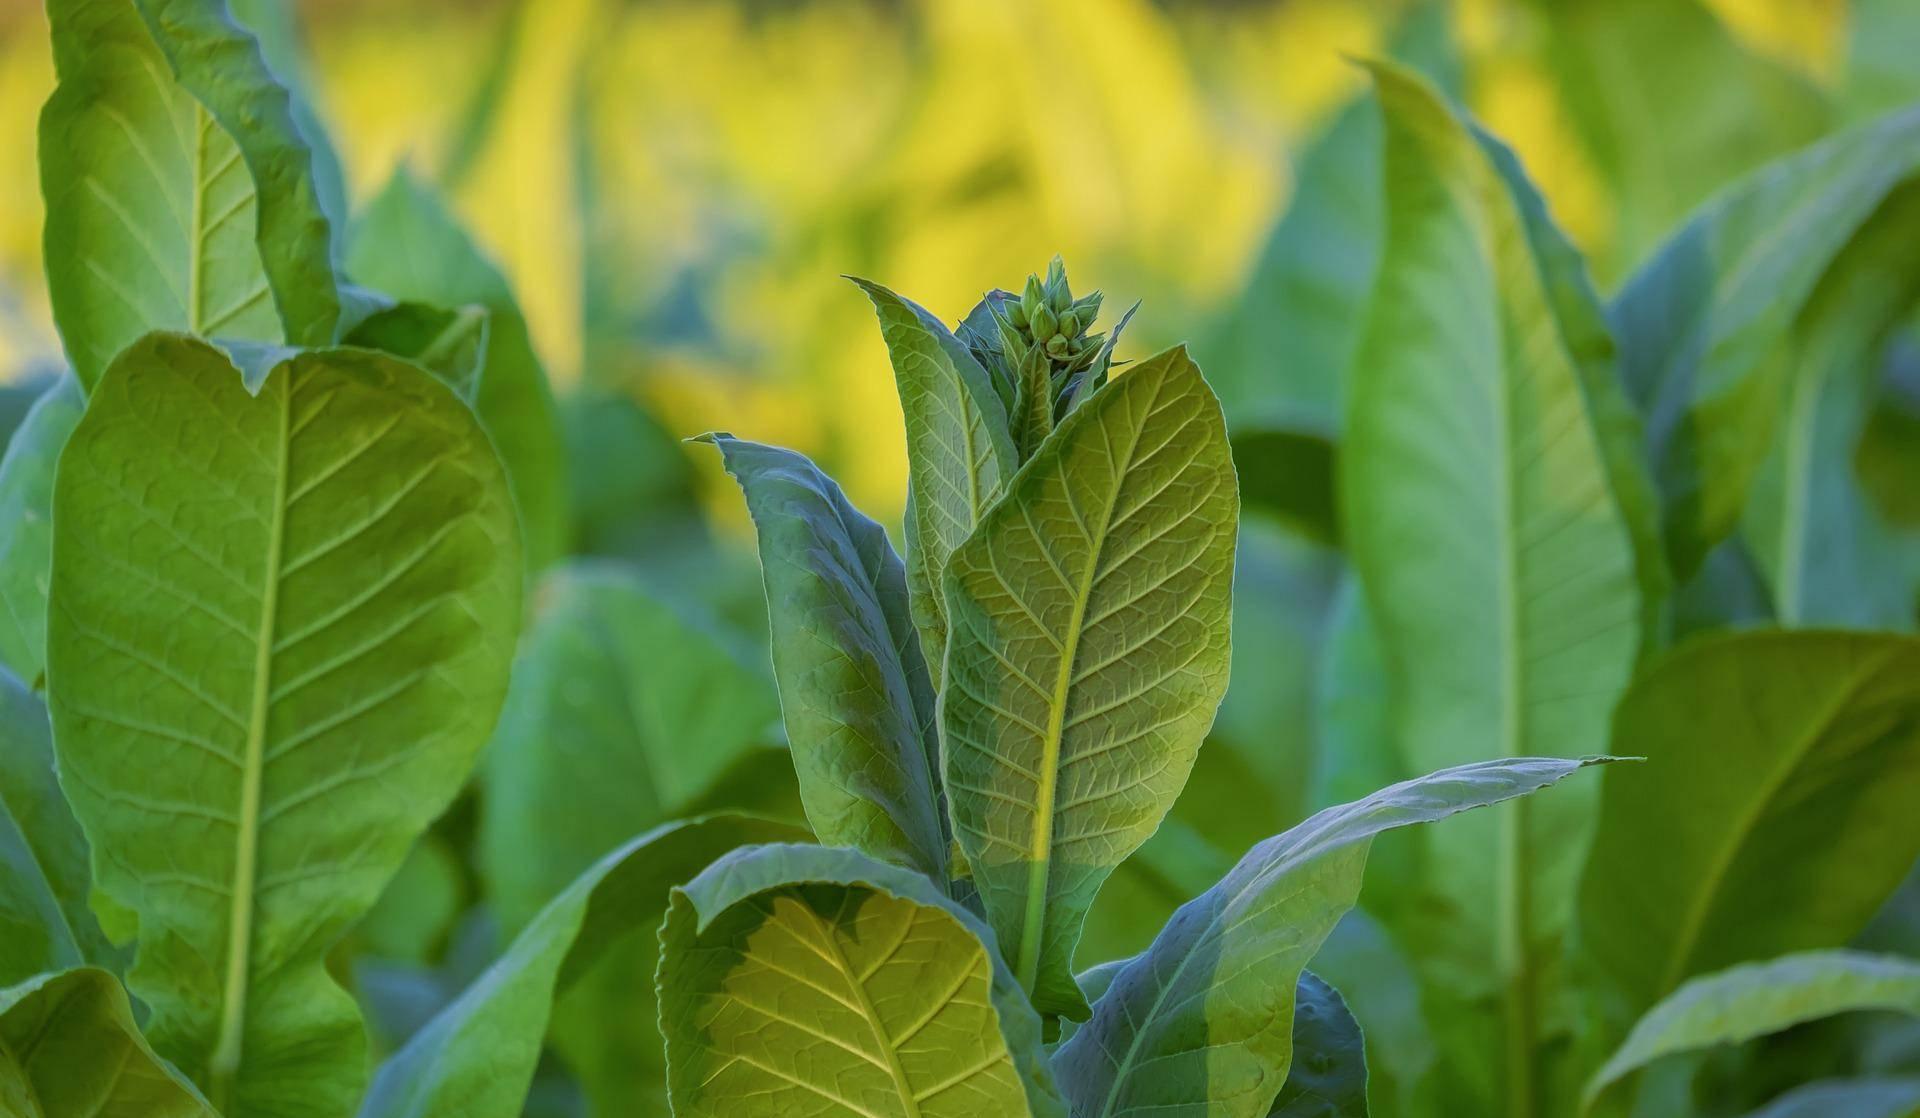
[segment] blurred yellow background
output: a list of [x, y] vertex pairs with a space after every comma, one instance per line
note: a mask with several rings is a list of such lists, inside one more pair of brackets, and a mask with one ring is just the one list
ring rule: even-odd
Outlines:
[[[353, 200], [366, 200], [400, 163], [443, 185], [476, 235], [510, 274], [557, 386], [589, 381], [641, 395], [678, 436], [720, 427], [817, 454], [872, 514], [892, 518], [903, 500], [904, 453], [890, 371], [866, 302], [839, 274], [867, 274], [955, 319], [990, 285], [1015, 286], [1056, 251], [1067, 255], [1076, 290], [1106, 289], [1109, 308], [1147, 301], [1123, 354], [1202, 333], [1205, 322], [1264, 312], [1240, 293], [1290, 195], [1293, 158], [1365, 82], [1348, 57], [1381, 53], [1408, 4], [1333, 0], [538, 0], [523, 3], [366, 0], [250, 0], [235, 7], [255, 27], [291, 17], [295, 65], [333, 136]], [[1648, 238], [1616, 194], [1645, 187], [1643, 168], [1607, 169], [1607, 152], [1569, 118], [1582, 107], [1563, 79], [1568, 26], [1598, 44], [1647, 0], [1611, 4], [1462, 0], [1449, 15], [1467, 104], [1518, 150], [1608, 287]], [[43, 16], [33, 3], [0, 4], [0, 377], [59, 360], [40, 276], [34, 121], [52, 82]], [[1869, 65], [1861, 24], [1912, 0], [1712, 0], [1700, 7], [1754, 64], [1832, 100], [1836, 122], [1880, 108], [1903, 90]], [[1607, 60], [1597, 47], [1585, 62], [1632, 94], [1631, 52]], [[1684, 182], [1657, 212], [1685, 212], [1699, 188]]]

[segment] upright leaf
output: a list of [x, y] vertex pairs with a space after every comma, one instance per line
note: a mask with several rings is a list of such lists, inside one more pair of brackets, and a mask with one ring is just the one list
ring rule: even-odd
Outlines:
[[[1629, 678], [1640, 644], [1644, 605], [1631, 531], [1614, 488], [1610, 442], [1591, 390], [1602, 376], [1557, 237], [1544, 235], [1537, 199], [1518, 187], [1503, 152], [1489, 148], [1425, 83], [1391, 66], [1374, 67], [1386, 128], [1387, 240], [1380, 280], [1352, 383], [1341, 471], [1348, 544], [1393, 681], [1393, 730], [1402, 764], [1420, 772], [1480, 757], [1601, 753], [1607, 712]], [[1538, 1104], [1530, 1057], [1540, 1033], [1534, 976], [1557, 948], [1591, 813], [1591, 797], [1570, 792], [1537, 804], [1525, 801], [1437, 828], [1422, 839], [1431, 850], [1419, 907], [1440, 921], [1408, 939], [1429, 971], [1449, 975], [1450, 995], [1475, 1022], [1499, 1021], [1506, 1039], [1492, 1050], [1527, 1055], [1502, 1068], [1504, 1104], [1482, 1097], [1472, 1105], [1523, 1116]]]
[[254, 41], [215, 0], [54, 0], [48, 5], [59, 84], [40, 118], [40, 169], [46, 204], [45, 256], [54, 316], [80, 383], [90, 391], [113, 356], [150, 330], [165, 329], [304, 345], [332, 343], [341, 313], [327, 222], [311, 180], [312, 155], [293, 119], [290, 97], [269, 72]]
[[23, 1118], [219, 1118], [198, 1092], [147, 1045], [120, 981], [107, 971], [89, 966], [42, 975], [0, 992], [0, 1111]]
[[569, 543], [568, 485], [565, 456], [555, 402], [517, 300], [500, 270], [479, 250], [440, 200], [402, 168], [356, 219], [349, 234], [345, 265], [354, 279], [399, 298], [453, 307], [476, 305], [488, 311], [487, 347], [472, 401], [507, 468], [525, 538], [529, 569], [539, 571], [565, 554]]
[[1920, 1016], [1920, 964], [1901, 958], [1843, 951], [1796, 954], [1758, 964], [1740, 966], [1689, 981], [1642, 1017], [1624, 1043], [1589, 1080], [1583, 1104], [1589, 1111], [1612, 1084], [1661, 1057], [1751, 1039], [1834, 1014], [1864, 1010], [1892, 1010]]
[[1180, 909], [1147, 951], [1124, 965], [1094, 1008], [1093, 1016], [1056, 1053], [1053, 1063], [1062, 1088], [1079, 1118], [1103, 1118], [1180, 1111], [1217, 1118], [1267, 1116], [1288, 1077], [1293, 1055], [1295, 988], [1306, 962], [1357, 899], [1371, 839], [1384, 830], [1438, 819], [1546, 788], [1591, 762], [1527, 758], [1462, 766], [1383, 789], [1363, 800], [1324, 810], [1288, 832], [1255, 846], [1218, 884]]
[[946, 596], [952, 625], [942, 706], [945, 777], [955, 831], [1002, 949], [1042, 1014], [1083, 1018], [1087, 1007], [1073, 979], [1073, 954], [1086, 913], [1104, 879], [1156, 829], [1182, 788], [1224, 692], [1229, 664], [1230, 604], [1238, 515], [1237, 488], [1219, 405], [1182, 347], [1131, 366], [1069, 415], [1008, 485], [1006, 495], [950, 560]]
[[824, 844], [852, 846], [878, 859], [916, 868], [943, 883], [947, 880], [948, 834], [937, 776], [939, 760], [934, 694], [909, 608], [907, 576], [883, 529], [853, 508], [837, 485], [804, 456], [712, 433], [701, 438], [720, 449], [727, 469], [740, 484], [756, 526], [770, 618], [772, 654], [785, 725], [810, 826]]
[[708, 620], [659, 596], [611, 563], [557, 568], [544, 579], [536, 596], [538, 615], [522, 643], [510, 694], [487, 759], [485, 805], [481, 828], [481, 861], [492, 899], [509, 931], [517, 930], [568, 883], [639, 829], [687, 814], [749, 753], [763, 748], [781, 716], [771, 679]]
[[1040, 1049], [1040, 1022], [991, 946], [992, 934], [970, 911], [952, 902], [921, 876], [846, 851], [807, 846], [773, 845], [736, 850], [674, 893], [661, 934], [661, 1025], [667, 1039], [669, 1089], [677, 1116], [745, 1118], [844, 1113], [880, 1118], [967, 1118], [986, 1114], [1065, 1118]]
[[360, 1118], [514, 1118], [521, 1114], [555, 998], [619, 942], [636, 934], [651, 939], [672, 887], [688, 881], [711, 861], [741, 844], [803, 838], [793, 827], [747, 818], [721, 816], [660, 826], [610, 851], [550, 902], [516, 939], [505, 954], [382, 1066], [359, 1113]]
[[56, 461], [84, 407], [84, 398], [74, 378], [64, 375], [40, 395], [9, 442], [0, 461], [0, 663], [31, 684], [44, 673], [48, 576], [51, 557], [51, 503]]
[[516, 529], [500, 463], [471, 414], [442, 383], [416, 367], [365, 350], [311, 351], [289, 358], [251, 396], [224, 355], [196, 339], [156, 334], [123, 352], [97, 386], [56, 477], [48, 679], [62, 783], [91, 844], [97, 888], [138, 919], [139, 952], [128, 982], [151, 1011], [154, 1046], [186, 1071], [226, 1114], [334, 1117], [349, 1112], [363, 1085], [364, 1040], [357, 1010], [322, 965], [332, 942], [371, 906], [419, 833], [456, 793], [493, 724], [505, 691], [522, 583]]
[[4, 670], [0, 670], [0, 985], [10, 985], [38, 974], [68, 969], [88, 963], [109, 964], [117, 961], [88, 906], [90, 880], [86, 840], [58, 788], [48, 717], [44, 705]]
[[1920, 855], [1920, 834], [1910, 824], [1911, 806], [1920, 795], [1920, 640], [1884, 635], [1825, 632], [1756, 632], [1699, 640], [1670, 655], [1631, 689], [1614, 717], [1614, 742], [1648, 757], [1648, 764], [1610, 771], [1604, 783], [1599, 829], [1580, 890], [1581, 941], [1636, 1011], [1651, 1005], [1692, 975], [1790, 951], [1843, 945], [1866, 924]]
[[[1684, 581], [1735, 526], [1779, 428], [1782, 395], [1794, 352], [1792, 333], [1824, 276], [1892, 195], [1920, 172], [1920, 109], [1888, 117], [1829, 139], [1764, 169], [1707, 204], [1624, 285], [1610, 309], [1627, 387], [1644, 415], [1654, 475], [1662, 497], [1665, 541], [1676, 575]], [[1879, 231], [1898, 234], [1909, 255], [1920, 248], [1920, 224], [1908, 222]], [[1880, 327], [1868, 320], [1854, 327], [1871, 335]]]
[[906, 428], [912, 501], [905, 551], [911, 604], [924, 655], [938, 687], [949, 629], [941, 580], [952, 552], [968, 538], [1020, 461], [1005, 408], [987, 372], [932, 313], [876, 284], [855, 279], [874, 304], [894, 369]]

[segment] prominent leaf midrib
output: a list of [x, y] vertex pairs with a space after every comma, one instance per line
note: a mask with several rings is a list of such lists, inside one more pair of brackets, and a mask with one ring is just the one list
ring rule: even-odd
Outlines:
[[[840, 971], [857, 1003], [857, 1010], [870, 1030], [876, 1047], [880, 1052], [907, 1118], [921, 1118], [920, 1108], [908, 1081], [896, 1047], [888, 1042], [879, 1016], [863, 983], [856, 978], [856, 972], [842, 950], [831, 928], [807, 905], [799, 902], [796, 907], [811, 919], [828, 955], [826, 959]], [[853, 890], [843, 892], [841, 904], [843, 917], [847, 900], [853, 896]]]
[[189, 331], [198, 334], [205, 334], [204, 288], [206, 225], [206, 202], [210, 184], [206, 166], [209, 133], [212, 123], [210, 113], [195, 99], [192, 107], [195, 137], [192, 162], [193, 172], [191, 187], [191, 220], [189, 229], [187, 315]]
[[1835, 696], [1808, 725], [1806, 731], [1782, 757], [1782, 763], [1759, 788], [1709, 862], [1703, 885], [1691, 892], [1658, 988], [1660, 997], [1676, 988], [1695, 949], [1709, 914], [1741, 848], [1762, 817], [1838, 715], [1849, 706], [1865, 684], [1876, 677], [1898, 651], [1890, 648], [1873, 655], [1859, 666], [1850, 682], [1837, 690]]
[[[1136, 428], [1126, 453], [1113, 462], [1110, 489], [1100, 513], [1100, 526], [1097, 534], [1086, 525], [1071, 495], [1071, 481], [1060, 466], [1065, 504], [1090, 543], [1059, 655], [1059, 666], [1049, 704], [1047, 731], [1043, 739], [1030, 854], [1029, 874], [1017, 977], [1023, 987], [1032, 993], [1037, 983], [1046, 914], [1061, 751], [1067, 702], [1073, 682], [1079, 644], [1092, 589], [1100, 573], [1101, 561], [1112, 524], [1113, 513], [1141, 436]], [[1035, 532], [1036, 546], [1052, 560], [1047, 541]], [[1149, 408], [1148, 419], [1157, 409]]]
[[210, 1094], [217, 1109], [227, 1111], [233, 1078], [240, 1068], [249, 979], [252, 922], [255, 899], [265, 744], [271, 698], [271, 674], [281, 561], [286, 515], [294, 368], [287, 366], [279, 379], [279, 445], [263, 575], [262, 604], [256, 641], [253, 689], [241, 778], [241, 804], [237, 829], [227, 963], [219, 1030], [209, 1064]]

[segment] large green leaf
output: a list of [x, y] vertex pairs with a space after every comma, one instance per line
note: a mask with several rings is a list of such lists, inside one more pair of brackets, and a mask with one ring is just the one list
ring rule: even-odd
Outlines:
[[1055, 1053], [1054, 1070], [1078, 1118], [1106, 1118], [1177, 1110], [1217, 1118], [1266, 1116], [1287, 1079], [1293, 1053], [1295, 987], [1305, 963], [1357, 899], [1371, 839], [1387, 829], [1435, 820], [1545, 788], [1585, 766], [1590, 761], [1526, 758], [1461, 766], [1384, 789], [1363, 800], [1325, 810], [1291, 830], [1255, 846], [1220, 883], [1178, 911], [1148, 951], [1126, 964], [1094, 1007], [1093, 1016]]
[[269, 72], [251, 36], [233, 24], [218, 0], [56, 0], [48, 5], [59, 84], [41, 116], [40, 179], [47, 206], [45, 257], [54, 316], [81, 384], [91, 390], [114, 355], [150, 330], [163, 329], [307, 345], [331, 343], [340, 317], [340, 298], [332, 266], [330, 227], [311, 182], [312, 156], [292, 116], [290, 97]]
[[1920, 577], [1920, 542], [1888, 520], [1860, 483], [1854, 460], [1881, 396], [1882, 354], [1893, 328], [1904, 323], [1920, 297], [1920, 270], [1910, 265], [1920, 240], [1920, 181], [1895, 191], [1836, 258], [1808, 297], [1790, 338], [1778, 440], [1756, 479], [1742, 520], [1742, 533], [1767, 581], [1775, 616], [1784, 626], [1823, 625], [1894, 629], [1910, 627], [1914, 618], [1914, 589]]
[[1065, 1118], [1040, 1050], [1041, 1023], [990, 946], [992, 934], [976, 917], [919, 875], [840, 849], [774, 844], [744, 848], [716, 863], [674, 895], [661, 931], [661, 1024], [667, 1040], [669, 1089], [676, 1115], [772, 1118], [797, 1114], [849, 1114], [872, 1118], [969, 1118], [986, 1114]]
[[1002, 949], [1041, 1013], [1083, 1019], [1087, 1006], [1073, 980], [1073, 954], [1086, 913], [1105, 878], [1154, 832], [1183, 787], [1224, 692], [1229, 667], [1230, 605], [1238, 513], [1236, 479], [1218, 403], [1182, 347], [1132, 365], [1076, 408], [1009, 483], [1006, 495], [953, 557], [946, 577], [950, 635], [942, 713], [945, 777], [956, 835]]
[[155, 1054], [141, 1034], [121, 982], [106, 970], [85, 967], [39, 976], [0, 992], [0, 1113], [19, 1118], [218, 1118], [217, 1113], [176, 1070]]
[[84, 398], [74, 378], [63, 376], [41, 394], [9, 442], [0, 463], [0, 663], [31, 684], [44, 672], [47, 595], [51, 538], [51, 502], [56, 462], [84, 407]]
[[10, 985], [32, 976], [91, 963], [105, 964], [117, 961], [88, 906], [90, 878], [86, 840], [58, 788], [48, 715], [42, 702], [0, 668], [0, 985]]
[[402, 167], [356, 219], [347, 240], [346, 270], [356, 280], [399, 298], [453, 307], [477, 305], [489, 311], [485, 359], [472, 400], [507, 469], [525, 538], [529, 569], [538, 571], [568, 551], [569, 520], [566, 463], [555, 402], [517, 302], [504, 276], [478, 249], [441, 201]]
[[544, 578], [536, 596], [537, 616], [522, 644], [509, 697], [488, 756], [480, 849], [491, 898], [509, 931], [518, 929], [580, 873], [640, 829], [684, 815], [750, 752], [761, 750], [777, 731], [780, 713], [771, 678], [710, 619], [663, 599], [613, 563], [558, 567]]
[[1311, 973], [1302, 971], [1294, 1000], [1292, 1048], [1293, 1058], [1286, 1081], [1269, 1112], [1268, 1118], [1368, 1118], [1368, 1075], [1364, 1039], [1360, 1028], [1337, 989]]
[[1599, 828], [1580, 890], [1581, 941], [1624, 994], [1630, 1011], [1645, 1009], [1691, 975], [1794, 950], [1841, 946], [1863, 927], [1920, 856], [1920, 833], [1908, 824], [1920, 786], [1920, 640], [1893, 636], [1802, 631], [1725, 635], [1684, 645], [1634, 685], [1615, 715], [1614, 743], [1648, 757], [1648, 764], [1610, 771], [1605, 781]]
[[[1422, 81], [1392, 66], [1374, 67], [1386, 125], [1388, 233], [1379, 286], [1351, 386], [1341, 476], [1349, 549], [1390, 675], [1395, 762], [1418, 773], [1486, 756], [1579, 755], [1603, 751], [1606, 716], [1629, 677], [1641, 644], [1645, 604], [1631, 529], [1614, 488], [1617, 445], [1593, 393], [1605, 376], [1564, 245], [1542, 232], [1545, 216], [1504, 153], [1487, 144]], [[1530, 1055], [1505, 1061], [1486, 1086], [1505, 1097], [1471, 1102], [1494, 1113], [1526, 1114], [1538, 1098], [1530, 1058], [1541, 1030], [1535, 976], [1558, 948], [1591, 815], [1593, 789], [1574, 789], [1536, 804], [1525, 801], [1450, 823], [1421, 837], [1429, 851], [1415, 907], [1429, 917], [1420, 929], [1395, 929], [1475, 1023], [1498, 1022], [1505, 1040], [1491, 1038], [1491, 1051]]]
[[[1908, 111], [1833, 137], [1751, 176], [1704, 207], [1623, 287], [1610, 309], [1627, 387], [1645, 416], [1653, 471], [1662, 495], [1665, 543], [1676, 574], [1684, 581], [1737, 523], [1755, 477], [1775, 440], [1796, 348], [1792, 337], [1822, 281], [1864, 227], [1899, 236], [1907, 254], [1920, 250], [1920, 222], [1869, 226], [1870, 220], [1920, 168], [1920, 111]], [[1875, 336], [1883, 326], [1864, 320], [1848, 329]]]
[[48, 677], [62, 783], [92, 846], [96, 887], [138, 919], [139, 952], [129, 986], [153, 1011], [149, 1035], [227, 1114], [336, 1118], [350, 1109], [364, 1082], [364, 1039], [355, 1007], [322, 967], [331, 943], [371, 906], [417, 836], [457, 791], [493, 724], [506, 688], [522, 579], [512, 506], [499, 462], [471, 413], [441, 382], [414, 366], [364, 350], [311, 351], [287, 359], [252, 396], [224, 355], [196, 339], [158, 334], [130, 348], [108, 368], [64, 454], [56, 481]]
[[1831, 1080], [1810, 1084], [1781, 1095], [1767, 1106], [1750, 1114], [1746, 1118], [1830, 1118], [1835, 1115], [1844, 1115], [1848, 1118], [1913, 1118], [1920, 1110], [1920, 1078], [1862, 1078], [1850, 1080]]
[[1585, 1091], [1584, 1108], [1590, 1110], [1612, 1084], [1661, 1057], [1750, 1039], [1838, 1013], [1865, 1010], [1892, 1010], [1920, 1016], [1920, 963], [1901, 958], [1842, 951], [1805, 953], [1733, 968], [1691, 980], [1644, 1015], [1622, 1045], [1592, 1077]]
[[934, 683], [938, 687], [947, 643], [948, 622], [941, 581], [952, 552], [970, 536], [1020, 462], [1003, 403], [989, 375], [964, 345], [932, 313], [876, 284], [855, 279], [874, 303], [895, 372], [907, 437], [911, 499], [906, 549], [910, 605]]
[[807, 459], [793, 452], [712, 433], [701, 438], [720, 449], [727, 470], [739, 481], [756, 526], [770, 618], [773, 661], [785, 724], [809, 822], [822, 843], [855, 847], [877, 858], [918, 869], [945, 883], [949, 840], [939, 792], [934, 694], [910, 612], [906, 574], [883, 529], [853, 508], [836, 484]]
[[1831, 124], [1834, 115], [1823, 94], [1807, 77], [1778, 60], [1748, 51], [1700, 0], [1556, 0], [1536, 4], [1543, 15], [1544, 58], [1577, 136], [1606, 189], [1606, 228], [1598, 263], [1609, 282], [1639, 261], [1693, 209], [1723, 185], [1770, 159], [1819, 137]]
[[742, 844], [805, 838], [795, 827], [748, 818], [721, 816], [660, 826], [607, 853], [546, 906], [495, 963], [383, 1065], [359, 1113], [361, 1118], [512, 1118], [519, 1115], [532, 1080], [555, 997], [588, 972], [600, 957], [634, 934], [651, 939], [672, 887], [687, 881], [715, 859]]

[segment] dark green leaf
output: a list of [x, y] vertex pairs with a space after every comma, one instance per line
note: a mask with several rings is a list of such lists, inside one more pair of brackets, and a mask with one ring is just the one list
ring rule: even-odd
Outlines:
[[86, 967], [40, 976], [0, 992], [0, 1112], [23, 1118], [218, 1118], [216, 1113], [179, 1073], [153, 1052], [142, 1036], [120, 981], [106, 970]]
[[344, 343], [382, 351], [410, 359], [446, 381], [464, 400], [474, 401], [486, 357], [490, 312], [476, 304], [453, 309], [417, 302], [401, 302], [370, 314], [348, 333]]

